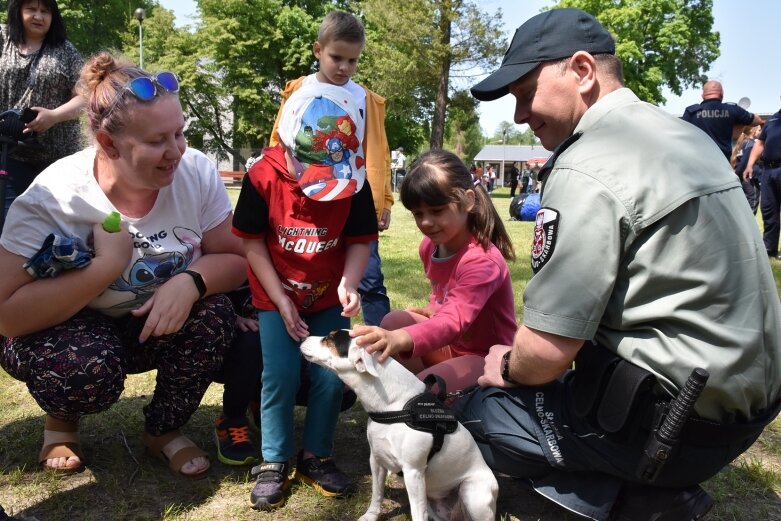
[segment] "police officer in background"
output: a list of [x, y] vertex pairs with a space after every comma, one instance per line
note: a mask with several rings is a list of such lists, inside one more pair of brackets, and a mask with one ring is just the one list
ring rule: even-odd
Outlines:
[[780, 216], [781, 208], [781, 110], [772, 115], [764, 126], [751, 151], [743, 176], [746, 181], [753, 179], [757, 161], [761, 158], [763, 162], [764, 168], [760, 189], [760, 206], [764, 227], [763, 240], [768, 257], [781, 260], [781, 254], [779, 254], [779, 236], [781, 229], [781, 220]]
[[[552, 156], [540, 172], [542, 208], [537, 212], [531, 255], [533, 275], [524, 290], [523, 321], [511, 346], [494, 345], [486, 357], [479, 389], [455, 401], [452, 406], [473, 435], [488, 465], [498, 472], [527, 480], [538, 492], [570, 510], [599, 521], [688, 521], [704, 517], [714, 502], [698, 484], [712, 477], [752, 444], [781, 407], [781, 305], [756, 223], [736, 175], [710, 139], [692, 126], [641, 100], [623, 85], [623, 70], [611, 36], [592, 15], [577, 9], [551, 9], [532, 18], [518, 28], [500, 68], [470, 90], [479, 101], [490, 101], [511, 93], [516, 97], [515, 124], [528, 124]], [[710, 375], [700, 392], [680, 393], [692, 373], [704, 376]], [[694, 402], [693, 412], [677, 405]]]
[[731, 157], [733, 132], [736, 125], [745, 126], [755, 126], [762, 123], [762, 118], [746, 110], [734, 103], [726, 103], [722, 101], [724, 93], [721, 83], [715, 80], [709, 80], [704, 84], [702, 92], [702, 103], [691, 105], [685, 109], [682, 119], [691, 123], [701, 129], [713, 139], [722, 151], [727, 159]]

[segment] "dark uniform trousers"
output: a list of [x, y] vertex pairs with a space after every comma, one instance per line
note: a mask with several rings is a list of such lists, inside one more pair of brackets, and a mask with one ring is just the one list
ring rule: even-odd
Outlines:
[[781, 218], [779, 214], [781, 213], [781, 164], [774, 163], [772, 168], [766, 166], [761, 180], [760, 195], [760, 207], [764, 226], [763, 239], [767, 252], [774, 256], [778, 253], [779, 235], [781, 231]]
[[[527, 479], [540, 494], [570, 510], [599, 521], [607, 520], [624, 482], [644, 483], [636, 474], [644, 459], [644, 447], [652, 432], [655, 416], [654, 411], [670, 398], [660, 398], [649, 387], [633, 397], [625, 392], [612, 393], [621, 399], [598, 395], [609, 387], [610, 371], [601, 376], [572, 370], [560, 379], [546, 386], [478, 389], [454, 402], [453, 407], [462, 423], [473, 435], [488, 465], [494, 470], [514, 477]], [[661, 469], [652, 486], [681, 488], [695, 485], [712, 477], [750, 446], [775, 414], [750, 424], [731, 426], [690, 420], [683, 429], [678, 452]], [[584, 411], [582, 396], [592, 387], [598, 389], [589, 411]], [[610, 407], [621, 408], [622, 404], [629, 409], [597, 412], [607, 399]], [[610, 433], [599, 424], [612, 424]], [[617, 416], [625, 421], [614, 421]]]

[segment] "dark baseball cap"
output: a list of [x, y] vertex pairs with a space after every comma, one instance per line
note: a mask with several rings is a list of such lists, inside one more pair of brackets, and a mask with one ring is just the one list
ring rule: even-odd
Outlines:
[[615, 43], [613, 37], [593, 16], [582, 10], [571, 8], [562, 8], [543, 12], [528, 20], [518, 28], [498, 70], [471, 88], [472, 96], [481, 101], [491, 101], [508, 94], [508, 86], [536, 68], [542, 62], [569, 57], [580, 51], [586, 51], [592, 54], [615, 54]]

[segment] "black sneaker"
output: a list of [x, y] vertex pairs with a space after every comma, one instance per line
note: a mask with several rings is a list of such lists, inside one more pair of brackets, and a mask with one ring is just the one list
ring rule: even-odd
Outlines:
[[356, 492], [357, 488], [355, 482], [345, 474], [337, 468], [335, 463], [332, 458], [328, 457], [322, 458], [314, 457], [303, 459], [303, 450], [298, 455], [295, 475], [294, 478], [313, 487], [322, 495], [328, 497], [346, 497]]
[[215, 440], [217, 447], [218, 460], [227, 465], [245, 465], [254, 464], [258, 462], [257, 451], [250, 440], [249, 433], [249, 424], [246, 418], [234, 418], [228, 419], [220, 414], [215, 423]]
[[251, 416], [250, 419], [250, 427], [256, 432], [260, 432], [260, 406], [259, 402], [255, 400], [251, 400], [248, 407]]
[[610, 521], [697, 521], [705, 517], [714, 504], [713, 500], [700, 486], [694, 486], [683, 488], [667, 488], [633, 485], [627, 485], [622, 493]]
[[252, 469], [251, 474], [257, 476], [255, 484], [250, 497], [250, 503], [252, 508], [262, 510], [272, 510], [280, 507], [284, 505], [286, 497], [286, 493], [290, 487], [290, 480], [288, 477], [288, 462], [282, 463], [265, 462]]

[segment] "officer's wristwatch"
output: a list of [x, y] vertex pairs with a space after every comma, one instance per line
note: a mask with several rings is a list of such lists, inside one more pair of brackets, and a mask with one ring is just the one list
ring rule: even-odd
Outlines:
[[505, 382], [513, 384], [518, 384], [510, 375], [510, 356], [513, 350], [509, 350], [502, 356], [501, 367], [501, 376]]

